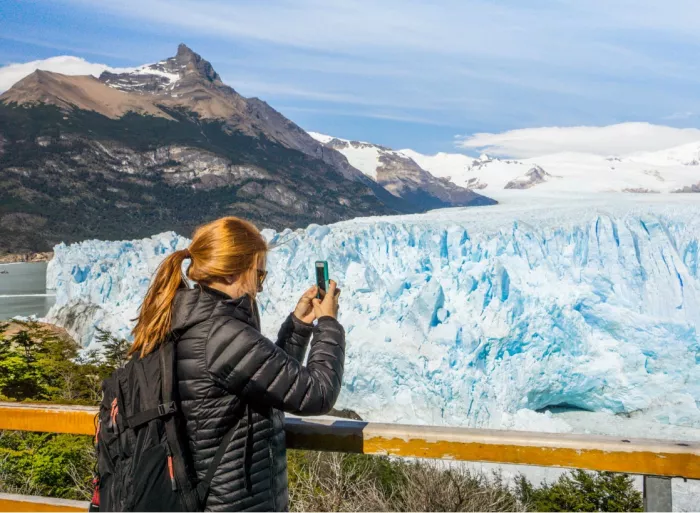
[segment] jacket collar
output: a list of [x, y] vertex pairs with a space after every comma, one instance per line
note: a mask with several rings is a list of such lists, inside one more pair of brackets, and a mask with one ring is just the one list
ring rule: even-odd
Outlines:
[[172, 331], [183, 331], [194, 325], [214, 316], [231, 316], [248, 324], [259, 330], [260, 326], [258, 307], [256, 301], [246, 294], [234, 299], [227, 294], [203, 284], [197, 284], [190, 289], [184, 287], [178, 290], [172, 312]]

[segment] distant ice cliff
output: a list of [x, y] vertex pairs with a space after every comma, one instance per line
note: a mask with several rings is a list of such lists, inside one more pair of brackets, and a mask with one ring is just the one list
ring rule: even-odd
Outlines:
[[[292, 232], [263, 231], [270, 242], [290, 239], [269, 254], [269, 277], [260, 299], [264, 331], [271, 339], [303, 290], [313, 282], [312, 264], [315, 259], [328, 259], [331, 274], [342, 286], [340, 319], [347, 329], [348, 349], [344, 389], [338, 406], [355, 410], [365, 418], [386, 421], [567, 431], [569, 427], [561, 416], [541, 412], [577, 409], [645, 417], [656, 422], [700, 429], [700, 285], [699, 276], [700, 202], [691, 195], [668, 197], [600, 194], [586, 198], [560, 197], [506, 201], [495, 207], [441, 210], [413, 216], [364, 218]], [[48, 273], [49, 286], [56, 288], [56, 304], [47, 317], [72, 331], [87, 348], [94, 344], [95, 326], [127, 338], [152, 274], [164, 256], [189, 242], [173, 232], [128, 242], [90, 242], [57, 246]]]

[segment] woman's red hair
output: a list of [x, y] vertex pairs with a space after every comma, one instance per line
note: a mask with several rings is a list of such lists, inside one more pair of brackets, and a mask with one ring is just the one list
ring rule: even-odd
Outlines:
[[225, 217], [209, 223], [198, 228], [188, 249], [177, 251], [167, 257], [160, 265], [150, 286], [140, 309], [137, 323], [132, 332], [135, 338], [128, 355], [138, 354], [143, 357], [154, 351], [167, 336], [171, 329], [172, 307], [176, 293], [182, 282], [182, 263], [188, 258], [192, 259], [186, 274], [191, 280], [205, 284], [225, 280], [231, 277], [241, 280], [244, 288], [254, 295], [257, 290], [257, 263], [264, 258], [268, 249], [267, 244], [257, 228], [250, 222], [234, 217]]

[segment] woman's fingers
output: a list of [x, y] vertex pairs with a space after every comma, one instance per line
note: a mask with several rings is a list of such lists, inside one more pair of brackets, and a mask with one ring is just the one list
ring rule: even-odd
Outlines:
[[329, 288], [328, 288], [326, 296], [324, 297], [324, 301], [329, 301], [332, 300], [328, 298], [335, 298], [336, 294], [337, 284], [334, 280], [329, 280]]
[[302, 297], [305, 298], [312, 299], [316, 297], [317, 291], [317, 286], [313, 285], [303, 293]]

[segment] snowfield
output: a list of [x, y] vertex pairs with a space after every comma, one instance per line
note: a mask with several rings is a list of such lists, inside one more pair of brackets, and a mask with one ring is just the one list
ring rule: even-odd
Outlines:
[[378, 169], [383, 166], [383, 159], [410, 159], [421, 168], [436, 177], [447, 179], [459, 186], [471, 189], [497, 200], [508, 199], [510, 189], [527, 189], [538, 194], [619, 192], [639, 193], [700, 192], [700, 142], [694, 142], [653, 152], [638, 152], [615, 156], [607, 156], [587, 153], [563, 152], [522, 159], [493, 158], [483, 153], [478, 159], [461, 153], [438, 153], [434, 155], [425, 155], [410, 149], [396, 151], [369, 142], [351, 141], [314, 132], [308, 132], [311, 137], [324, 144], [329, 144], [347, 158], [350, 164], [376, 181]]
[[521, 160], [492, 158], [484, 154], [478, 159], [462, 154], [440, 153], [433, 155], [424, 155], [409, 149], [399, 152], [413, 160], [420, 166], [435, 176], [449, 179], [457, 185], [475, 189], [484, 194], [500, 201], [503, 194], [507, 195], [506, 187], [512, 181], [525, 181], [530, 170], [540, 166], [549, 176], [537, 183], [532, 183], [528, 186], [540, 194], [560, 192], [598, 192], [659, 193], [674, 192], [700, 183], [700, 141], [664, 150], [609, 157], [579, 153], [560, 153]]

